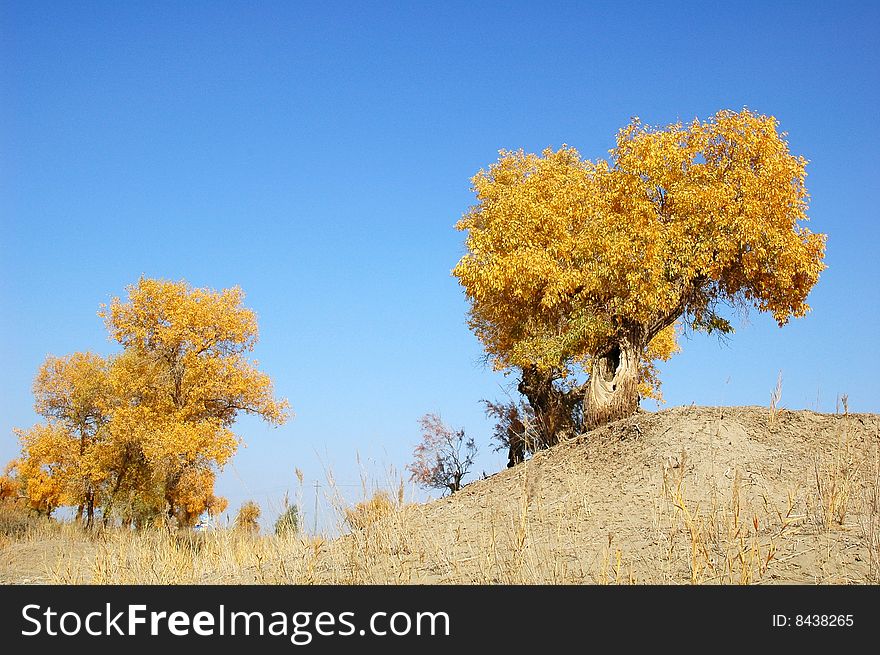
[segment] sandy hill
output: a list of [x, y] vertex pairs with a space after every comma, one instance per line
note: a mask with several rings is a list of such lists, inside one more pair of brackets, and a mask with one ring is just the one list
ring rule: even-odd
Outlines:
[[410, 510], [398, 543], [411, 555], [412, 577], [429, 582], [472, 580], [499, 582], [732, 582], [841, 583], [877, 580], [880, 533], [878, 486], [880, 482], [880, 414], [833, 415], [782, 410], [775, 414], [761, 407], [681, 407], [654, 413], [640, 413], [535, 455], [530, 461], [468, 485], [460, 493]]

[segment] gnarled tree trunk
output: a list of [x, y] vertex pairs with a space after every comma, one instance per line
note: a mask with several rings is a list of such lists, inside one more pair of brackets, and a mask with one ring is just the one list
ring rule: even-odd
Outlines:
[[[575, 409], [580, 402], [579, 394], [566, 391], [557, 387], [555, 383], [559, 373], [552, 371], [544, 371], [532, 366], [523, 369], [518, 389], [527, 399], [534, 413], [536, 423], [533, 427], [539, 443], [531, 444], [532, 448], [545, 448], [556, 444], [563, 433], [576, 431], [579, 427], [574, 424]], [[523, 452], [510, 454], [509, 466], [523, 460]], [[517, 444], [522, 451], [526, 444]]]
[[622, 340], [603, 355], [594, 358], [591, 368], [584, 408], [584, 428], [590, 430], [609, 422], [630, 416], [637, 411], [639, 401], [638, 386], [638, 373], [640, 349], [632, 340]]

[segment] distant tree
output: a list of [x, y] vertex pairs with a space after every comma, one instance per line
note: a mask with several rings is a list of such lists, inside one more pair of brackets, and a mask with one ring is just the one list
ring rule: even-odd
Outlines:
[[212, 519], [219, 517], [228, 507], [228, 501], [225, 497], [212, 495], [208, 500], [206, 504], [207, 505], [205, 511]]
[[449, 490], [451, 494], [461, 489], [462, 480], [469, 471], [477, 452], [477, 448], [473, 438], [467, 438], [463, 429], [453, 430], [446, 426], [436, 414], [427, 414], [419, 419], [422, 430], [422, 439], [413, 451], [414, 461], [406, 467], [411, 474], [411, 479], [422, 487]]
[[0, 478], [0, 501], [14, 501], [18, 499], [20, 486], [19, 482], [14, 475], [17, 461], [12, 461], [6, 468]]
[[[116, 298], [100, 312], [112, 337], [123, 346], [125, 352], [114, 361], [112, 375], [122, 397], [110, 428], [127, 435], [130, 448], [123, 454], [122, 475], [135, 475], [134, 479], [148, 478], [146, 485], [155, 491], [148, 495], [170, 515], [188, 524], [211, 505], [214, 471], [222, 467], [237, 450], [239, 440], [230, 428], [240, 413], [252, 414], [278, 426], [287, 419], [287, 401], [274, 400], [271, 379], [246, 357], [257, 341], [258, 330], [255, 313], [242, 305], [244, 294], [238, 287], [221, 291], [193, 288], [188, 283], [141, 278], [137, 284], [129, 287], [127, 300]], [[139, 475], [136, 469], [144, 463], [148, 470]]]
[[274, 531], [277, 536], [293, 536], [299, 534], [300, 525], [299, 508], [295, 505], [286, 504], [285, 508], [281, 513], [275, 522]]
[[254, 501], [245, 501], [239, 509], [234, 522], [235, 528], [245, 531], [255, 533], [259, 531], [259, 527], [258, 520], [261, 515], [261, 510], [258, 504]]
[[744, 111], [721, 111], [709, 120], [651, 129], [635, 119], [619, 132], [610, 160], [585, 161], [574, 148], [547, 149], [541, 155], [502, 151], [498, 161], [472, 178], [477, 201], [456, 226], [467, 233], [467, 252], [453, 269], [470, 303], [469, 322], [497, 370], [518, 370], [519, 388], [534, 412], [544, 445], [552, 445], [564, 432], [588, 429], [635, 413], [640, 399], [658, 388], [656, 363], [677, 352], [676, 326], [721, 333], [733, 331], [720, 309], [725, 306], [770, 312], [780, 326], [810, 310], [805, 300], [824, 267], [825, 235], [812, 233], [800, 223], [807, 221], [808, 195], [804, 184], [806, 159], [792, 155], [775, 118]]
[[213, 492], [215, 479], [215, 474], [211, 469], [193, 467], [184, 470], [177, 482], [174, 498], [175, 506], [175, 516], [179, 527], [191, 527], [195, 525], [203, 513], [215, 517], [224, 511], [228, 505], [228, 501], [224, 497], [215, 496]]
[[244, 293], [238, 288], [217, 291], [195, 288], [186, 283], [143, 278], [127, 289], [127, 299], [115, 298], [100, 311], [112, 338], [122, 346], [122, 352], [106, 359], [88, 352], [46, 359], [34, 383], [35, 409], [46, 421], [27, 430], [16, 430], [23, 450], [15, 465], [19, 491], [33, 509], [49, 514], [60, 506], [77, 506], [77, 515], [90, 524], [99, 506], [106, 521], [115, 514], [126, 524], [149, 525], [160, 515], [182, 526], [192, 526], [203, 513], [215, 515], [225, 510], [226, 501], [213, 493], [216, 474], [238, 449], [240, 440], [231, 430], [239, 414], [255, 415], [276, 426], [288, 419], [288, 401], [274, 399], [271, 379], [248, 358], [258, 338], [255, 312], [243, 306]]

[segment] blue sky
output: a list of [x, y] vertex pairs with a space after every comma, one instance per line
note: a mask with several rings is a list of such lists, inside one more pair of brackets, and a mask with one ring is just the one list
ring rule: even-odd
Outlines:
[[829, 234], [825, 273], [809, 299], [814, 312], [782, 329], [754, 312], [726, 345], [704, 335], [684, 342], [684, 352], [662, 368], [667, 404], [766, 404], [781, 369], [784, 407], [834, 411], [837, 394], [847, 393], [853, 411], [880, 411], [877, 246], [880, 242], [877, 108], [880, 104], [880, 10], [875, 3], [553, 3], [73, 3], [0, 2], [0, 329], [0, 460], [18, 454], [11, 428], [35, 423], [30, 386], [44, 356], [83, 350], [115, 352], [95, 311], [142, 274], [217, 288], [240, 284], [259, 317], [262, 337], [255, 354], [297, 416], [278, 430], [244, 419], [238, 429], [247, 442], [217, 484], [233, 507], [252, 497], [274, 512], [300, 466], [308, 483], [324, 479], [324, 466], [354, 494], [359, 483], [358, 454], [371, 479], [406, 463], [418, 438], [417, 418], [428, 411], [468, 430], [483, 448], [476, 471], [498, 471], [506, 458], [491, 451], [480, 399], [501, 397], [513, 381], [484, 368], [479, 344], [465, 325], [466, 302], [450, 271], [463, 252], [463, 236], [452, 227], [473, 200], [468, 180], [503, 148], [534, 151], [568, 142], [590, 158], [605, 157], [617, 130], [635, 115], [652, 124], [707, 117], [720, 109], [748, 108], [778, 117], [794, 153], [808, 158], [811, 229]]

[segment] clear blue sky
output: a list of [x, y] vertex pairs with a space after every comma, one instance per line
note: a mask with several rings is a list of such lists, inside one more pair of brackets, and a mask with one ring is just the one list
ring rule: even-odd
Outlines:
[[880, 12], [876, 3], [342, 3], [52, 3], [0, 2], [0, 362], [0, 459], [7, 461], [19, 451], [11, 428], [35, 423], [30, 387], [44, 356], [82, 350], [113, 352], [96, 310], [141, 275], [187, 280], [200, 287], [241, 286], [259, 317], [262, 337], [255, 354], [297, 416], [278, 430], [244, 419], [238, 429], [248, 442], [217, 484], [235, 507], [249, 496], [276, 510], [299, 465], [312, 483], [328, 465], [342, 484], [358, 484], [357, 452], [372, 475], [405, 464], [418, 437], [417, 418], [429, 410], [470, 431], [483, 449], [477, 468], [491, 473], [504, 466], [504, 455], [491, 452], [480, 399], [501, 397], [510, 381], [480, 364], [481, 347], [465, 325], [466, 303], [450, 271], [463, 252], [463, 236], [452, 227], [473, 200], [468, 179], [503, 148], [535, 151], [568, 142], [588, 158], [605, 157], [617, 130], [636, 114], [648, 123], [667, 123], [745, 107], [778, 117], [794, 152], [808, 158], [811, 229], [828, 233], [827, 269], [810, 298], [814, 313], [782, 329], [754, 312], [726, 345], [702, 335], [684, 343], [684, 352], [663, 368], [667, 404], [766, 404], [780, 369], [784, 375], [783, 406], [834, 411], [836, 394], [848, 393], [852, 411], [880, 411], [878, 311], [880, 39]]

